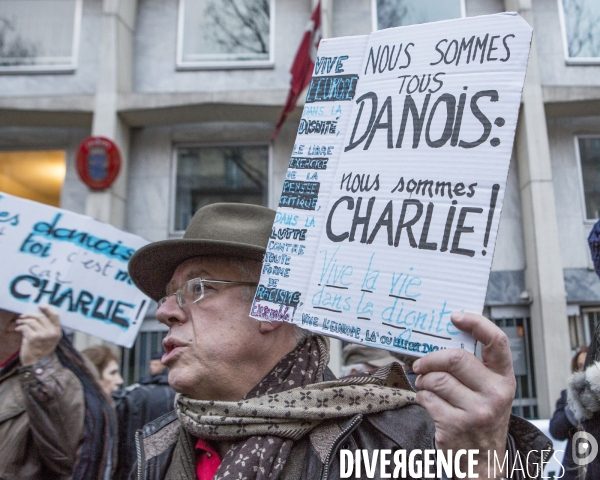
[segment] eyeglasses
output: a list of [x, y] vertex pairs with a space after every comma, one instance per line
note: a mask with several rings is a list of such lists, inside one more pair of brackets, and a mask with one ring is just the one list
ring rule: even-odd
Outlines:
[[198, 302], [204, 298], [206, 288], [212, 288], [209, 284], [229, 284], [255, 286], [259, 284], [255, 282], [245, 282], [222, 280], [210, 280], [199, 278], [195, 278], [186, 282], [182, 285], [173, 293], [162, 298], [158, 302], [158, 307], [160, 307], [167, 301], [169, 297], [175, 295], [179, 307], [183, 308], [188, 305]]

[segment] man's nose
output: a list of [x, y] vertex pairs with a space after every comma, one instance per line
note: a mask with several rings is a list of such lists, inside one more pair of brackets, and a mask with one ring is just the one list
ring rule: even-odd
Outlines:
[[156, 316], [159, 321], [167, 326], [171, 326], [175, 322], [180, 322], [180, 323], [185, 321], [185, 312], [178, 306], [176, 295], [170, 295], [162, 305], [157, 309]]

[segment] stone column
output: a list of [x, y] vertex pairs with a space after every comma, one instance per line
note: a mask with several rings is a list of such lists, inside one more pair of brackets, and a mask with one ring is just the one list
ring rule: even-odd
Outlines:
[[[126, 193], [129, 152], [130, 129], [118, 115], [119, 94], [132, 92], [132, 83], [133, 45], [137, 0], [103, 0], [102, 25], [102, 41], [100, 45], [100, 60], [91, 135], [106, 137], [114, 141], [120, 150], [122, 162], [120, 174], [110, 188], [102, 191], [89, 190], [86, 203], [86, 214], [92, 217], [120, 228], [125, 226]], [[101, 343], [103, 341], [76, 331], [74, 338], [75, 348], [82, 349]]]
[[86, 213], [94, 218], [114, 225], [120, 228], [124, 228], [125, 218], [126, 188], [129, 151], [129, 128], [119, 117], [117, 113], [119, 94], [130, 92], [132, 87], [133, 42], [137, 4], [137, 0], [103, 0], [101, 59], [95, 100], [92, 135], [105, 136], [114, 141], [119, 148], [122, 158], [122, 168], [118, 178], [109, 189], [99, 192], [90, 191], [87, 198]]
[[[533, 41], [525, 83], [516, 137], [516, 148], [522, 204], [526, 260], [525, 281], [532, 298], [531, 317], [535, 378], [540, 418], [549, 418], [554, 410], [554, 405], [566, 383], [569, 372], [570, 356], [569, 333], [566, 306], [566, 295], [558, 234], [558, 229], [547, 127], [534, 33]], [[505, 0], [506, 11], [516, 11], [534, 28], [531, 0]]]

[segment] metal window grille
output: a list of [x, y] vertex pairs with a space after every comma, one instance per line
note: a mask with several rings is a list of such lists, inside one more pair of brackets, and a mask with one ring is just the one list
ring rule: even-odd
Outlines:
[[591, 337], [592, 333], [597, 331], [598, 326], [600, 323], [600, 308], [595, 307], [593, 308], [588, 308], [582, 309], [583, 322], [583, 326], [585, 330], [586, 335], [584, 344], [579, 346], [589, 345], [591, 342]]
[[228, 146], [179, 146], [176, 150], [176, 175], [174, 181], [174, 206], [172, 231], [183, 232], [194, 214], [199, 208], [215, 202], [239, 202], [266, 206], [268, 202], [268, 181], [269, 149], [268, 145], [232, 145]]
[[122, 368], [124, 383], [127, 386], [137, 382], [142, 378], [149, 374], [149, 363], [152, 352], [163, 352], [162, 341], [168, 333], [167, 331], [142, 331], [139, 334], [132, 349], [124, 349], [122, 360]]
[[589, 323], [587, 324], [586, 320], [580, 315], [569, 315], [568, 317], [571, 349], [574, 353], [578, 348], [589, 345], [590, 339], [590, 331], [588, 327]]
[[[535, 377], [533, 359], [533, 353], [531, 333], [531, 322], [530, 317], [522, 316], [517, 316], [510, 318], [494, 318], [493, 321], [502, 329], [506, 331], [515, 327], [518, 332], [522, 333], [522, 344], [518, 348], [524, 351], [517, 351], [511, 340], [511, 350], [513, 354], [513, 362], [515, 366], [519, 361], [524, 368], [515, 368], [515, 374], [517, 386], [512, 407], [512, 413], [525, 418], [538, 418], [538, 407], [537, 396], [535, 388]], [[516, 357], [521, 355], [524, 357], [520, 359]], [[524, 374], [517, 374], [520, 372]]]

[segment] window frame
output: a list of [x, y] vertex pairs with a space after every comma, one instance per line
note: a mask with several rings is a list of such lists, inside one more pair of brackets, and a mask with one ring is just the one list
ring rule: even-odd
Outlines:
[[571, 66], [600, 65], [600, 57], [570, 57], [568, 49], [568, 44], [563, 0], [557, 0], [560, 26], [561, 26], [561, 36], [564, 60], [566, 65]]
[[185, 4], [186, 0], [179, 0], [177, 30], [176, 63], [176, 71], [205, 70], [221, 70], [244, 69], [265, 69], [274, 68], [275, 64], [274, 60], [275, 38], [275, 0], [270, 0], [269, 51], [269, 60], [227, 61], [198, 61], [192, 62], [183, 60], [184, 23], [185, 11]]
[[169, 205], [168, 232], [169, 238], [182, 238], [185, 230], [176, 230], [174, 224], [176, 217], [175, 213], [177, 192], [176, 189], [177, 184], [178, 152], [178, 148], [190, 148], [199, 147], [203, 148], [252, 147], [267, 147], [267, 202], [266, 206], [270, 208], [273, 202], [273, 147], [272, 142], [264, 141], [239, 141], [237, 142], [192, 142], [178, 143], [173, 145], [171, 169]]
[[600, 133], [598, 134], [586, 134], [574, 135], [574, 142], [575, 146], [576, 158], [578, 170], [578, 177], [580, 189], [580, 197], [583, 220], [584, 224], [589, 226], [593, 226], [600, 218], [590, 219], [587, 218], [587, 212], [585, 194], [582, 169], [580, 148], [579, 147], [579, 138], [594, 138], [600, 140]]
[[[372, 24], [372, 32], [378, 31], [377, 18], [377, 0], [371, 0], [371, 8], [372, 16], [371, 14]], [[466, 18], [466, 0], [457, 0], [460, 2], [461, 16], [460, 18]], [[428, 22], [431, 23], [433, 22]]]
[[66, 73], [73, 73], [78, 69], [78, 64], [80, 45], [83, 4], [83, 0], [74, 0], [75, 4], [75, 14], [73, 34], [71, 63], [62, 65], [27, 65], [5, 66], [0, 66], [0, 74], [43, 74]]

